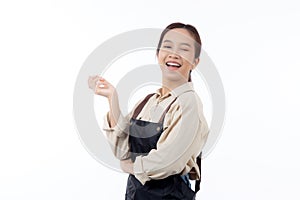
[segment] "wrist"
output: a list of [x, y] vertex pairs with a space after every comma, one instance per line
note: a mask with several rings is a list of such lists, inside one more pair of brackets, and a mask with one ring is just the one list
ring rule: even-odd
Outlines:
[[114, 102], [118, 101], [118, 95], [115, 89], [111, 94], [107, 96], [107, 98], [110, 103], [114, 103]]

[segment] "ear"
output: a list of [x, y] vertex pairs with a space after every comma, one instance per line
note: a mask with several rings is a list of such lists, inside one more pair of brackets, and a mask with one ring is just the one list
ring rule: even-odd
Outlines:
[[196, 69], [195, 68], [199, 63], [200, 59], [198, 58], [197, 57], [194, 61], [192, 68], [192, 69]]

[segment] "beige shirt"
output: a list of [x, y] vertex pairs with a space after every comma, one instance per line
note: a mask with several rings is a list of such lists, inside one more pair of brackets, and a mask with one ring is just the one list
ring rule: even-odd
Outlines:
[[[143, 185], [147, 181], [153, 179], [162, 179], [175, 174], [185, 174], [190, 173], [194, 179], [199, 179], [200, 176], [199, 169], [196, 163], [196, 158], [202, 150], [207, 138], [209, 130], [208, 126], [203, 114], [203, 110], [201, 101], [193, 88], [193, 84], [189, 82], [176, 88], [166, 95], [162, 96], [161, 92], [161, 88], [150, 98], [138, 116], [137, 119], [153, 122], [158, 122], [163, 112], [172, 101], [177, 97], [177, 99], [172, 105], [166, 114], [163, 125], [164, 129], [157, 143], [157, 149], [152, 149], [147, 156], [137, 156], [134, 164], [134, 175]], [[103, 128], [106, 132], [106, 135], [115, 156], [120, 160], [130, 158], [130, 153], [128, 139], [129, 122], [133, 111], [124, 117], [120, 117], [115, 127], [110, 127], [107, 114], [104, 118], [104, 123]], [[135, 105], [134, 109], [142, 100]]]

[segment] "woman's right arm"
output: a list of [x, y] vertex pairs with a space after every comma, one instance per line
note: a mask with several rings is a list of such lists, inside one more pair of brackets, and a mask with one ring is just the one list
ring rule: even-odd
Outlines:
[[89, 84], [89, 88], [93, 90], [96, 95], [100, 95], [105, 97], [108, 99], [110, 110], [108, 115], [109, 117], [109, 123], [110, 127], [114, 127], [117, 123], [121, 113], [120, 110], [119, 104], [118, 95], [114, 86], [108, 82], [108, 81], [101, 77], [97, 76], [91, 76], [93, 77], [89, 77], [88, 84]]
[[110, 110], [106, 116], [105, 114], [104, 122], [104, 126], [103, 128], [106, 133], [107, 138], [113, 152], [116, 157], [121, 160], [129, 158], [128, 133], [127, 135], [129, 123], [128, 116], [124, 117], [121, 114], [117, 92], [113, 85], [103, 78], [98, 76], [93, 76], [88, 78], [88, 82], [89, 88], [93, 90], [95, 94], [106, 97], [108, 100]]

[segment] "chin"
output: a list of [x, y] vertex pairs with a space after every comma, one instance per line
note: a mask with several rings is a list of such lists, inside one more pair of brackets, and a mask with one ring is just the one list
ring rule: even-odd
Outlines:
[[165, 73], [167, 72], [163, 73], [163, 77], [161, 77], [165, 80], [171, 81], [174, 82], [181, 82], [185, 81], [184, 82], [188, 80], [180, 74], [178, 73]]

